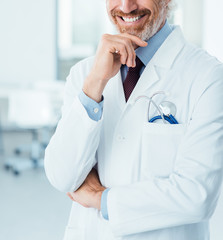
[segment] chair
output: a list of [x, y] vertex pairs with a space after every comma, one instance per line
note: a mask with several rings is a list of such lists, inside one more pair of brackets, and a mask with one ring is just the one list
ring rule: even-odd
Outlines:
[[3, 135], [3, 126], [6, 120], [7, 116], [7, 109], [8, 101], [6, 96], [0, 92], [0, 156], [3, 157], [4, 157], [4, 152]]
[[[12, 131], [21, 133], [28, 132], [32, 134], [32, 140], [30, 144], [19, 143], [17, 147], [14, 150], [14, 157], [8, 158], [5, 160], [4, 167], [8, 170], [12, 170], [15, 175], [19, 175], [23, 170], [32, 168], [43, 167], [43, 155], [45, 148], [48, 143], [51, 133], [57, 124], [58, 118], [54, 114], [54, 110], [52, 104], [49, 93], [45, 91], [38, 90], [32, 89], [24, 89], [22, 90], [17, 90], [12, 91], [9, 95], [8, 120], [8, 124], [3, 131]], [[29, 153], [29, 157], [22, 157], [23, 153]]]

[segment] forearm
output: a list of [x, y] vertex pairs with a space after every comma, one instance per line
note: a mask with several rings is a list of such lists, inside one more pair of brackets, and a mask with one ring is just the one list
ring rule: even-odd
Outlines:
[[76, 97], [73, 102], [73, 103], [68, 112], [66, 112], [58, 124], [56, 131], [49, 144], [46, 150], [45, 159], [45, 167], [47, 176], [54, 187], [64, 192], [76, 190], [82, 183], [91, 169], [96, 164], [95, 156], [98, 146], [100, 137], [101, 121], [97, 122], [89, 118], [89, 117], [84, 107], [81, 103], [78, 97]]

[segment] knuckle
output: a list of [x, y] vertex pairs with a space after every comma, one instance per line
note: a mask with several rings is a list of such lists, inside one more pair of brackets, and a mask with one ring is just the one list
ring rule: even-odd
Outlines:
[[109, 34], [103, 34], [102, 37], [102, 39], [107, 39], [109, 36]]
[[101, 38], [101, 41], [104, 42], [108, 41], [110, 36], [109, 34], [103, 34]]
[[124, 42], [126, 45], [130, 45], [131, 44], [131, 40], [127, 38], [122, 39], [124, 40]]

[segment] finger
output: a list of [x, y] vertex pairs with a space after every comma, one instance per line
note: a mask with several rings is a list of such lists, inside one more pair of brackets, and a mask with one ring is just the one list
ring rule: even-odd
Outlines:
[[73, 201], [74, 200], [70, 192], [66, 193], [67, 196]]
[[97, 170], [93, 167], [91, 171], [93, 173], [97, 174]]
[[119, 41], [112, 41], [111, 46], [111, 51], [109, 52], [115, 53], [118, 49], [118, 53], [120, 57], [120, 60], [121, 64], [125, 65], [127, 60], [128, 54], [126, 48], [126, 46], [122, 43]]
[[136, 57], [135, 53], [134, 48], [137, 48], [135, 42], [133, 41], [138, 41], [139, 44], [143, 46], [147, 45], [147, 43], [143, 41], [139, 38], [135, 36], [129, 34], [125, 34], [113, 35], [106, 34], [104, 35], [103, 36], [103, 40], [105, 48], [105, 49], [109, 49], [109, 52], [114, 54], [118, 54], [119, 56], [120, 57], [115, 56], [117, 60], [118, 59], [119, 59], [121, 64], [125, 64], [129, 67], [135, 67], [135, 57]]
[[133, 47], [132, 41], [131, 40], [127, 38], [123, 38], [122, 40], [124, 43], [126, 47], [127, 52], [127, 56], [126, 65], [129, 67], [135, 67], [135, 60], [136, 56], [135, 51]]
[[[90, 175], [98, 177], [98, 173], [96, 169], [94, 168], [92, 168], [92, 169], [88, 175]], [[119, 52], [119, 51], [118, 50], [118, 52]]]
[[135, 49], [140, 46], [141, 47], [145, 47], [149, 44], [145, 41], [144, 41], [138, 37], [127, 33], [125, 33], [121, 34], [121, 35], [129, 39], [134, 43], [133, 45], [134, 49]]
[[121, 64], [125, 65], [127, 61], [128, 55], [128, 53], [125, 45], [121, 44], [120, 43], [118, 48], [121, 50], [119, 50], [120, 60]]

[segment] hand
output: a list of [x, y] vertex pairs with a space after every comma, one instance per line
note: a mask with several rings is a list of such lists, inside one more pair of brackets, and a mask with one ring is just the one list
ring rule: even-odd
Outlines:
[[[100, 103], [103, 90], [109, 80], [110, 79], [117, 74], [122, 64], [126, 64], [129, 67], [135, 67], [135, 59], [136, 57], [135, 50], [138, 46], [143, 47], [147, 46], [146, 42], [135, 36], [131, 35], [127, 33], [115, 35], [105, 34], [103, 35], [99, 44], [92, 69], [85, 81], [83, 89], [86, 95]], [[118, 53], [115, 52], [118, 51]]]
[[68, 192], [67, 194], [70, 198], [72, 200], [80, 204], [85, 207], [89, 208], [91, 207], [100, 210], [101, 201], [101, 197], [102, 193], [106, 188], [101, 185], [98, 175], [97, 171], [93, 168], [87, 177], [84, 182], [79, 189], [74, 192]]

